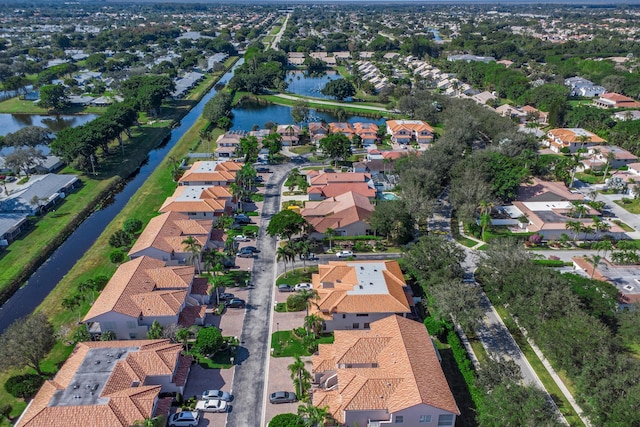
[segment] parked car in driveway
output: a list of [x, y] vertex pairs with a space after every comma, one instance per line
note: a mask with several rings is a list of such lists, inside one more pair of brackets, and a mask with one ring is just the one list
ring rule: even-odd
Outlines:
[[280, 284], [282, 285], [278, 285], [278, 291], [281, 292], [293, 292], [294, 290], [295, 289], [291, 286], [286, 284]]
[[314, 261], [319, 260], [318, 256], [316, 254], [310, 253], [308, 254], [304, 254], [300, 255], [300, 259], [303, 260]]
[[245, 214], [236, 214], [234, 218], [235, 221], [240, 224], [247, 224], [251, 223], [251, 220], [249, 216]]
[[205, 400], [197, 401], [195, 409], [199, 411], [208, 412], [212, 412], [216, 413], [221, 412], [226, 412], [228, 408], [227, 402], [222, 400], [216, 399], [209, 399]]
[[239, 249], [242, 251], [250, 251], [256, 253], [261, 252], [254, 246], [246, 246]]
[[354, 255], [352, 251], [347, 250], [343, 250], [336, 253], [336, 256], [339, 258], [344, 258], [353, 257]]
[[225, 401], [229, 402], [233, 400], [233, 396], [229, 393], [225, 391], [219, 390], [208, 390], [204, 392], [203, 391], [202, 398], [203, 400], [210, 399], [216, 399]]
[[168, 423], [170, 427], [196, 427], [200, 420], [200, 413], [197, 411], [184, 411], [171, 415]]
[[253, 256], [253, 252], [251, 251], [240, 250], [237, 254], [238, 257], [247, 258], [252, 258]]
[[313, 287], [311, 283], [299, 283], [295, 285], [294, 290], [296, 291], [311, 290]]
[[225, 306], [229, 308], [244, 308], [246, 303], [243, 299], [238, 298], [234, 298], [230, 300], [228, 300], [225, 304]]
[[269, 399], [270, 403], [274, 404], [287, 403], [292, 403], [297, 401], [297, 397], [296, 397], [295, 393], [283, 391], [278, 391], [270, 394]]
[[244, 242], [249, 240], [247, 236], [243, 235], [238, 235], [234, 236], [234, 241], [239, 242]]
[[265, 167], [257, 167], [256, 170], [257, 173], [269, 173], [271, 172], [269, 168]]
[[234, 298], [235, 297], [234, 294], [230, 293], [221, 293], [219, 296], [219, 300], [230, 300]]

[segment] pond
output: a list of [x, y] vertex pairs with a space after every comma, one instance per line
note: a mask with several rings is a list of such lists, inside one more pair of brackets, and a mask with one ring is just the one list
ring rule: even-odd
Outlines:
[[[231, 130], [241, 130], [250, 131], [255, 124], [262, 129], [266, 123], [271, 122], [278, 124], [288, 124], [295, 123], [291, 114], [292, 107], [273, 104], [264, 104], [246, 100], [233, 109], [233, 125]], [[319, 112], [311, 108], [309, 122], [318, 121], [335, 122], [339, 121], [337, 116], [332, 112]], [[379, 125], [385, 122], [385, 118], [371, 118], [358, 115], [351, 115], [347, 117], [346, 121], [350, 123], [359, 122], [372, 122]]]
[[288, 86], [286, 91], [290, 93], [326, 99], [333, 99], [331, 97], [324, 95], [320, 92], [329, 81], [341, 78], [337, 71], [331, 70], [326, 71], [317, 75], [309, 75], [306, 71], [295, 70], [287, 73], [286, 80]]
[[67, 127], [74, 127], [82, 125], [96, 118], [97, 114], [69, 115], [44, 115], [22, 114], [0, 114], [0, 135], [5, 135], [11, 133], [28, 126], [39, 126], [44, 127], [55, 133]]

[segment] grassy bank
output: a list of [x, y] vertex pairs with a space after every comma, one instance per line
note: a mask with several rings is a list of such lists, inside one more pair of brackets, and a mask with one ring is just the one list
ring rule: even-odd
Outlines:
[[293, 106], [301, 100], [306, 101], [309, 107], [321, 112], [325, 111], [332, 112], [341, 109], [348, 113], [367, 117], [382, 118], [380, 117], [391, 118], [401, 118], [399, 114], [394, 114], [389, 112], [360, 108], [355, 104], [349, 104], [331, 105], [315, 102], [311, 98], [297, 97], [297, 99], [287, 99], [272, 95], [259, 95], [258, 98], [267, 102], [280, 105]]
[[[86, 279], [102, 275], [111, 276], [118, 267], [109, 261], [110, 248], [108, 244], [108, 238], [113, 232], [121, 227], [125, 219], [138, 218], [146, 224], [157, 212], [164, 199], [174, 191], [176, 185], [171, 176], [170, 169], [166, 162], [156, 169], [129, 201], [125, 207], [105, 229], [92, 246], [40, 305], [36, 310], [44, 313], [52, 322], [60, 335], [64, 335], [43, 363], [46, 372], [55, 373], [60, 365], [72, 351], [72, 347], [64, 344], [66, 338], [78, 327], [77, 323], [88, 309], [91, 302], [86, 301], [82, 306], [71, 312], [62, 308], [60, 301], [64, 298], [77, 292], [78, 284]], [[198, 131], [208, 124], [201, 116], [170, 151], [166, 157], [181, 158], [199, 143]], [[168, 123], [165, 127], [157, 127], [153, 125], [143, 126], [139, 131], [145, 140], [156, 145], [171, 131]], [[17, 417], [27, 405], [23, 400], [14, 398], [5, 391], [4, 387], [0, 387], [0, 402], [12, 405], [11, 417]], [[214, 85], [225, 72], [219, 72], [211, 79], [205, 79], [198, 88], [199, 100], [207, 92], [206, 88]], [[31, 371], [29, 368], [22, 370], [12, 370], [0, 373], [0, 384], [4, 384], [9, 377]], [[11, 425], [4, 419], [0, 423], [2, 427]], [[238, 59], [234, 58], [226, 64], [231, 65]], [[128, 164], [134, 164], [128, 153]], [[88, 199], [79, 197], [86, 205]], [[183, 115], [189, 110], [185, 106]], [[173, 110], [167, 114], [175, 114]], [[212, 141], [211, 147], [216, 148]], [[145, 154], [138, 164], [145, 158]], [[90, 183], [84, 187], [91, 187]], [[56, 213], [61, 213], [59, 208]]]

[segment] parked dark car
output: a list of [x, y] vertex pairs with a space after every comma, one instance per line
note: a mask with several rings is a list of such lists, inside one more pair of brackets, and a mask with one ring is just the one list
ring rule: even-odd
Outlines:
[[265, 167], [257, 167], [256, 170], [257, 173], [269, 173], [271, 172], [269, 168]]
[[251, 251], [244, 251], [242, 250], [237, 253], [238, 258], [239, 257], [244, 258], [252, 258], [253, 256], [253, 252]]
[[234, 218], [235, 221], [240, 224], [247, 224], [251, 223], [251, 220], [249, 216], [245, 214], [237, 214]]
[[290, 403], [298, 401], [295, 393], [283, 391], [279, 391], [277, 392], [271, 393], [269, 397], [270, 403], [274, 404], [285, 403]]
[[246, 246], [242, 248], [241, 247], [240, 251], [248, 251], [256, 253], [261, 252], [254, 246]]
[[233, 298], [225, 303], [226, 307], [231, 308], [244, 308], [246, 304], [244, 300], [239, 298]]
[[286, 284], [280, 284], [282, 285], [278, 285], [278, 291], [281, 292], [293, 292], [294, 290], [295, 289], [291, 286]]
[[230, 293], [220, 293], [219, 298], [221, 301], [224, 300], [230, 300], [235, 298], [234, 294]]

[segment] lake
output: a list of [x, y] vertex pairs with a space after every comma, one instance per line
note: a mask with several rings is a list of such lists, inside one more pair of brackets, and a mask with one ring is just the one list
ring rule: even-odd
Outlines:
[[324, 95], [319, 91], [330, 81], [340, 78], [340, 76], [335, 70], [330, 70], [318, 75], [310, 75], [304, 71], [296, 70], [287, 72], [286, 81], [288, 86], [286, 91], [290, 93], [319, 98], [328, 99], [333, 99], [331, 97]]
[[55, 133], [67, 127], [74, 127], [82, 125], [98, 117], [96, 114], [70, 115], [44, 115], [22, 114], [0, 114], [0, 135], [4, 135], [15, 132], [20, 129], [29, 126], [37, 126], [44, 127]]
[[[260, 128], [264, 127], [265, 123], [270, 122], [278, 124], [290, 124], [295, 123], [291, 114], [292, 107], [273, 104], [264, 104], [246, 100], [233, 109], [233, 124], [231, 130], [241, 130], [250, 131], [255, 124]], [[331, 112], [319, 112], [310, 108], [310, 121], [315, 121], [338, 122], [337, 116]], [[384, 118], [377, 119], [356, 115], [348, 115], [346, 121], [350, 123], [359, 122], [372, 122], [379, 125], [385, 122]]]

